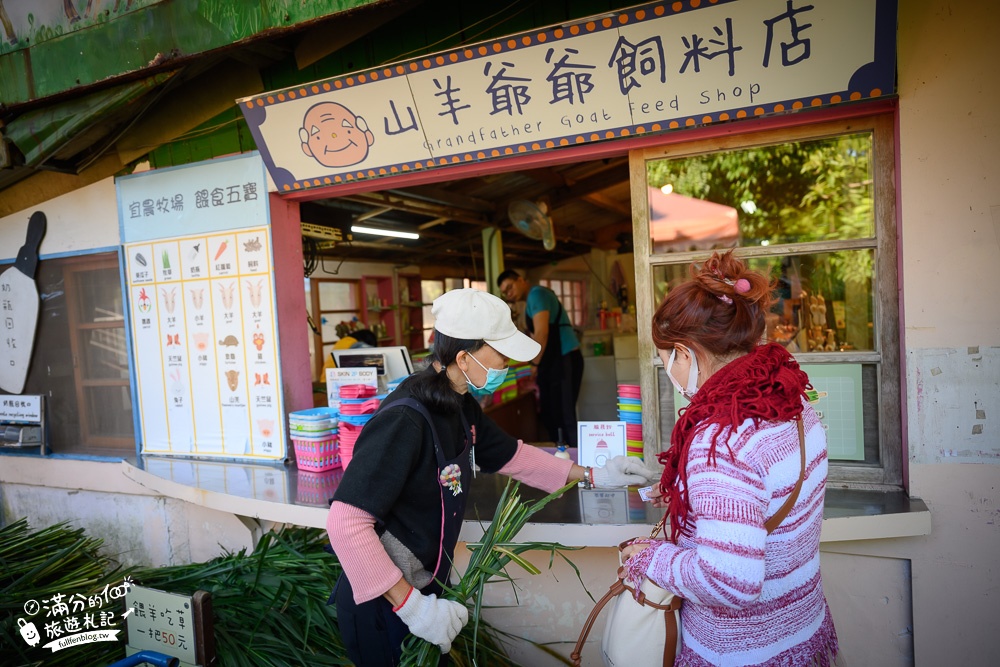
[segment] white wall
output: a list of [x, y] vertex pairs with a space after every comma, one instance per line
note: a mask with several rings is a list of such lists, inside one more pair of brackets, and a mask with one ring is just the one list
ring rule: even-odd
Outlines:
[[68, 520], [72, 526], [84, 528], [89, 537], [103, 539], [104, 551], [125, 565], [170, 565], [204, 561], [222, 554], [224, 549], [253, 548], [253, 537], [250, 528], [234, 515], [203, 508], [182, 501], [160, 497], [125, 477], [120, 463], [6, 456], [0, 459], [0, 514], [4, 524], [26, 517], [32, 530]]
[[939, 0], [902, 0], [899, 10], [899, 84], [902, 284], [905, 324], [906, 374], [910, 493], [925, 500], [932, 512], [933, 534], [912, 544], [914, 642], [917, 665], [993, 665], [1000, 650], [996, 619], [1000, 574], [996, 566], [1000, 548], [1000, 370], [1000, 194], [1000, 60], [995, 51], [1000, 24], [1000, 9], [992, 2], [943, 2]]
[[0, 260], [15, 258], [20, 247], [24, 244], [29, 217], [37, 210], [46, 214], [47, 230], [39, 250], [41, 255], [47, 255], [87, 249], [117, 246], [120, 242], [116, 193], [113, 178], [108, 178], [63, 195], [38, 206], [4, 217], [0, 218]]

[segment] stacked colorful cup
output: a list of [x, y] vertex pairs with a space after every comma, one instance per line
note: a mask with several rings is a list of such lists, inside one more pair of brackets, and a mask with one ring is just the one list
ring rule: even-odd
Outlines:
[[629, 384], [618, 384], [618, 410], [619, 420], [626, 423], [626, 445], [627, 455], [641, 458], [643, 454], [642, 419], [641, 397], [639, 385]]
[[377, 396], [375, 387], [362, 384], [344, 385], [339, 388], [340, 408], [340, 429], [339, 440], [342, 465], [346, 468], [353, 456], [353, 449], [356, 441], [364, 425], [378, 408], [384, 396]]
[[338, 413], [327, 406], [289, 413], [289, 431], [296, 455], [297, 466], [301, 470], [320, 472], [330, 470], [342, 466], [338, 439]]
[[527, 362], [515, 363], [510, 364], [508, 372], [508, 378], [512, 375], [515, 379], [518, 391], [523, 391], [529, 388], [532, 384], [532, 368], [531, 364]]
[[509, 371], [498, 389], [493, 392], [493, 404], [503, 403], [512, 400], [517, 397], [518, 392], [517, 379], [516, 374]]

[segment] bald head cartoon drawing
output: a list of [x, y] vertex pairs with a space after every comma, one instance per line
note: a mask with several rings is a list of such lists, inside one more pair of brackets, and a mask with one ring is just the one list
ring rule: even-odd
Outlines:
[[299, 131], [302, 151], [326, 167], [344, 167], [360, 163], [367, 157], [369, 148], [374, 142], [374, 136], [364, 119], [342, 105], [334, 102], [321, 102], [308, 109], [303, 118], [303, 124]]

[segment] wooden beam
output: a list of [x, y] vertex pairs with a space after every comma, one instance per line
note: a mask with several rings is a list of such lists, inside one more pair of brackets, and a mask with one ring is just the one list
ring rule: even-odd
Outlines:
[[572, 183], [566, 179], [564, 175], [553, 167], [545, 167], [543, 168], [533, 169], [521, 172], [525, 175], [537, 181], [552, 187], [567, 187]]
[[407, 0], [400, 2], [377, 2], [367, 7], [329, 17], [305, 32], [295, 49], [296, 66], [300, 70], [339, 50], [401, 15], [421, 3], [411, 0]]
[[426, 201], [435, 204], [441, 204], [478, 213], [493, 213], [496, 205], [491, 201], [467, 195], [436, 186], [427, 185], [425, 186], [418, 186], [404, 190], [389, 190], [388, 193], [411, 199]]
[[443, 224], [451, 220], [451, 218], [447, 217], [439, 217], [422, 224], [418, 225], [417, 230], [424, 230], [438, 225]]
[[480, 227], [490, 226], [490, 221], [482, 217], [471, 214], [467, 211], [442, 206], [403, 197], [401, 194], [390, 194], [386, 192], [371, 192], [352, 195], [344, 199], [372, 206], [388, 207], [392, 209], [423, 215], [433, 218], [440, 217], [447, 217], [451, 220]]
[[627, 217], [631, 217], [631, 205], [629, 201], [624, 202], [618, 201], [599, 193], [593, 193], [588, 195], [583, 196], [582, 199], [598, 207]]
[[366, 220], [394, 210], [392, 207], [382, 207], [367, 211], [358, 215], [353, 218], [353, 222], [362, 222]]

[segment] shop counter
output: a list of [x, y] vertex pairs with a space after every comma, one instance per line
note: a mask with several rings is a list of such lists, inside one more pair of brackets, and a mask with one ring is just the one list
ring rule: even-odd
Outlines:
[[[338, 469], [317, 474], [292, 468], [218, 461], [178, 459], [145, 456], [136, 464], [122, 461], [125, 476], [156, 493], [259, 522], [263, 525], [285, 524], [324, 528], [330, 500], [344, 471]], [[555, 541], [573, 547], [612, 547], [629, 538], [648, 535], [664, 511], [642, 502], [634, 489], [587, 489], [573, 488], [538, 512], [519, 534], [518, 541]], [[902, 491], [883, 492], [828, 489], [821, 539], [823, 543], [907, 537], [930, 534], [931, 514], [922, 500], [910, 498]], [[491, 518], [508, 478], [479, 472], [471, 487], [461, 541], [476, 542]], [[545, 493], [522, 484], [519, 491], [524, 499], [542, 498]]]

